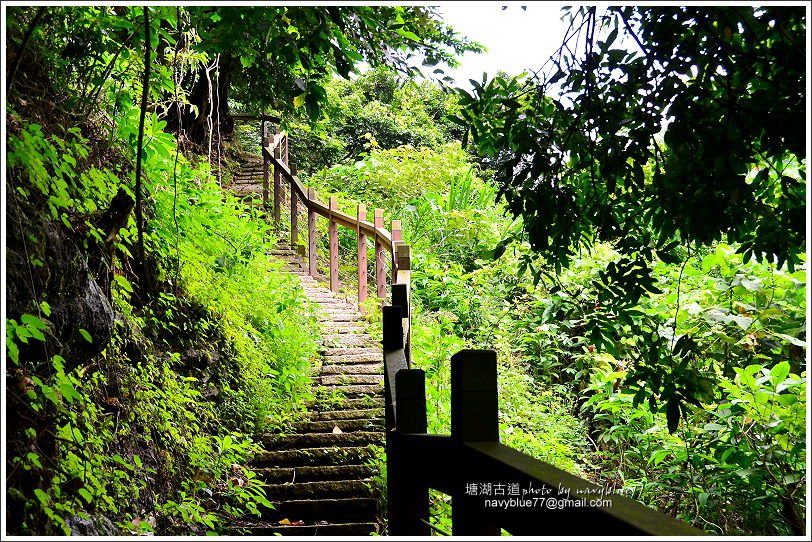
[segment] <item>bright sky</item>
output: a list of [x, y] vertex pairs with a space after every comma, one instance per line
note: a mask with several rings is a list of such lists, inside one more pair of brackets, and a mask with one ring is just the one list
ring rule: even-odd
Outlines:
[[[526, 1], [522, 2], [457, 2], [439, 3], [440, 11], [446, 22], [462, 34], [487, 46], [488, 52], [480, 55], [469, 53], [461, 57], [462, 66], [455, 70], [445, 70], [463, 87], [469, 86], [468, 79], [472, 78], [481, 81], [483, 71], [488, 73], [488, 80], [500, 69], [511, 75], [516, 75], [526, 70], [537, 70], [560, 46], [568, 24], [561, 21], [563, 3], [553, 2]], [[521, 6], [527, 6], [524, 11]]]

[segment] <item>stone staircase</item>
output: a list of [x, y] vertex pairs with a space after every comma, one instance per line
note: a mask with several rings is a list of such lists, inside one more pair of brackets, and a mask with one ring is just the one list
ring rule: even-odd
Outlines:
[[323, 336], [321, 366], [313, 369], [312, 377], [316, 400], [309, 404], [307, 413], [290, 434], [267, 434], [263, 440], [264, 451], [253, 458], [252, 467], [267, 484], [266, 495], [275, 508], [264, 513], [261, 521], [245, 525], [250, 535], [279, 535], [361, 536], [379, 532], [379, 501], [372, 478], [373, 470], [367, 463], [372, 454], [371, 445], [383, 445], [383, 359], [380, 343], [367, 334], [359, 313], [353, 304], [340, 298], [300, 268], [293, 250], [281, 243], [271, 254], [287, 262], [287, 271], [298, 275], [306, 295], [318, 305]]

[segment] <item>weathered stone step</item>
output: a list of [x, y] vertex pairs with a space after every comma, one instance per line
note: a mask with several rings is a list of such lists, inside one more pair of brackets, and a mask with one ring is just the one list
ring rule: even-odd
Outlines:
[[364, 418], [362, 419], [334, 420], [330, 421], [314, 421], [297, 424], [297, 429], [310, 432], [333, 432], [337, 426], [342, 432], [363, 431], [371, 431], [382, 430], [384, 425], [384, 418]]
[[384, 391], [383, 384], [377, 385], [321, 385], [320, 388], [325, 390], [329, 393], [335, 390], [345, 396], [354, 397], [365, 395], [383, 395]]
[[334, 421], [339, 422], [342, 420], [353, 419], [376, 418], [382, 418], [384, 415], [384, 408], [363, 408], [361, 409], [333, 410], [329, 411], [312, 411], [307, 413], [307, 420], [312, 421]]
[[330, 300], [328, 301], [318, 301], [319, 309], [322, 314], [329, 316], [336, 314], [352, 314], [360, 316], [360, 314], [355, 307], [339, 300]]
[[267, 451], [258, 452], [251, 461], [251, 465], [255, 467], [272, 466], [284, 467], [288, 466], [321, 465], [338, 465], [361, 464], [371, 457], [372, 451], [367, 445], [361, 446], [349, 446], [340, 448], [335, 446], [316, 448], [287, 450]]
[[383, 355], [380, 350], [376, 352], [359, 354], [331, 354], [324, 357], [323, 366], [338, 364], [369, 363], [382, 363], [383, 359]]
[[349, 334], [343, 333], [341, 334], [325, 332], [322, 337], [322, 345], [328, 348], [334, 348], [339, 349], [344, 346], [347, 347], [359, 347], [363, 346], [372, 347], [380, 342], [374, 339], [370, 336], [365, 334]]
[[323, 322], [356, 322], [362, 320], [362, 316], [357, 313], [352, 313], [345, 310], [339, 311], [334, 310], [332, 311], [326, 311], [322, 309], [318, 319]]
[[[379, 375], [379, 379], [383, 374], [383, 363], [362, 363], [360, 364], [323, 365], [319, 370], [320, 376], [333, 375]], [[378, 359], [382, 359], [382, 354], [377, 352]]]
[[[372, 468], [364, 465], [331, 465], [325, 466], [279, 467], [256, 469], [257, 477], [269, 484], [295, 483], [319, 481], [362, 479], [370, 477], [373, 472]], [[298, 517], [295, 519], [304, 519]]]
[[266, 497], [270, 500], [277, 500], [300, 499], [312, 497], [319, 498], [336, 498], [369, 497], [373, 495], [371, 479], [338, 480], [313, 482], [275, 484], [271, 484], [265, 487]]
[[381, 349], [373, 347], [347, 347], [343, 348], [339, 347], [321, 347], [321, 353], [326, 356], [368, 354], [372, 354], [382, 356]]
[[378, 512], [378, 499], [368, 498], [311, 499], [305, 500], [290, 500], [278, 502], [273, 502], [275, 509], [263, 511], [263, 519], [273, 519], [277, 521], [286, 518], [290, 521], [307, 521], [354, 522], [368, 520], [375, 517]]
[[284, 525], [269, 527], [259, 527], [249, 528], [250, 535], [257, 536], [265, 536], [278, 534], [284, 536], [339, 536], [352, 537], [367, 536], [377, 532], [377, 523], [365, 522], [367, 523], [323, 523], [304, 525]]
[[344, 386], [367, 385], [378, 384], [382, 382], [383, 378], [381, 374], [363, 374], [354, 373], [350, 374], [324, 374], [310, 377], [315, 385], [328, 386]]
[[272, 434], [266, 434], [261, 437], [264, 445], [268, 451], [276, 450], [334, 447], [354, 447], [383, 442], [383, 433], [377, 432], [360, 431], [349, 433], [311, 433], [282, 435]]
[[331, 322], [324, 322], [323, 329], [324, 333], [328, 334], [355, 333], [362, 333], [366, 330], [366, 326], [357, 322]]

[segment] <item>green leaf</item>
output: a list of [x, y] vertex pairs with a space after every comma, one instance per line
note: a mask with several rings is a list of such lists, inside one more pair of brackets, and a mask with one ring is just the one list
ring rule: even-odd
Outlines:
[[79, 495], [87, 502], [85, 503], [90, 503], [92, 500], [92, 494], [85, 488], [80, 488], [78, 491]]
[[29, 314], [23, 314], [20, 320], [30, 328], [37, 329], [47, 329], [47, 324], [37, 317], [33, 315]]
[[93, 344], [93, 340], [91, 336], [88, 331], [83, 328], [79, 328], [79, 332], [86, 341]]
[[770, 371], [771, 380], [773, 385], [777, 385], [785, 380], [788, 375], [790, 371], [790, 364], [786, 361], [782, 361], [774, 366]]
[[126, 291], [129, 293], [133, 293], [133, 289], [131, 284], [124, 276], [118, 275], [114, 275], [114, 279], [118, 285], [122, 287]]
[[37, 488], [33, 491], [36, 497], [43, 506], [47, 505], [49, 501], [49, 497], [48, 496], [42, 489]]
[[51, 315], [51, 308], [49, 304], [45, 301], [42, 301], [39, 306], [41, 310], [46, 317]]

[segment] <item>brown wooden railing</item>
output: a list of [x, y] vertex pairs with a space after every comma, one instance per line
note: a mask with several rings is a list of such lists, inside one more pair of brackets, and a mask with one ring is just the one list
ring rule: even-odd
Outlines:
[[[317, 253], [317, 234], [316, 221], [318, 216], [328, 219], [329, 286], [332, 291], [338, 292], [340, 287], [339, 274], [338, 226], [355, 232], [357, 239], [357, 298], [359, 309], [368, 297], [368, 240], [374, 241], [376, 294], [383, 301], [388, 296], [387, 281], [387, 267], [391, 267], [389, 275], [391, 283], [409, 284], [410, 248], [402, 240], [401, 224], [399, 220], [391, 220], [391, 231], [384, 228], [383, 209], [375, 209], [372, 222], [368, 221], [366, 207], [362, 204], [357, 206], [356, 215], [352, 216], [339, 210], [336, 196], [332, 196], [326, 204], [319, 201], [313, 188], [302, 184], [289, 160], [288, 136], [276, 127], [270, 135], [266, 121], [278, 120], [268, 116], [261, 116], [262, 124], [263, 186], [262, 197], [263, 205], [269, 208], [271, 195], [273, 196], [272, 213], [274, 223], [278, 225], [281, 220], [284, 193], [289, 194], [290, 224], [290, 246], [296, 251], [302, 267], [312, 276], [318, 276]], [[307, 244], [299, 243], [299, 216], [300, 208], [307, 216]], [[273, 180], [272, 195], [270, 185], [271, 167], [273, 168]]]
[[[377, 296], [383, 300], [387, 297], [386, 256], [391, 254], [391, 304], [383, 306], [383, 340], [387, 472], [388, 526], [390, 535], [430, 535], [432, 527], [429, 515], [429, 488], [451, 495], [453, 535], [499, 535], [503, 529], [515, 535], [578, 536], [645, 535], [670, 536], [703, 535], [702, 531], [645, 506], [625, 496], [605, 490], [592, 483], [499, 443], [496, 352], [488, 350], [462, 350], [451, 357], [451, 435], [427, 434], [425, 371], [412, 367], [410, 345], [411, 312], [410, 249], [402, 240], [399, 221], [393, 220], [391, 232], [383, 227], [383, 212], [376, 208], [373, 222], [368, 222], [365, 207], [359, 204], [355, 218], [338, 210], [335, 196], [326, 205], [317, 201], [313, 189], [302, 185], [288, 159], [287, 136], [276, 128], [273, 135], [268, 135], [265, 122], [279, 120], [262, 116], [262, 145], [264, 161], [263, 202], [268, 206], [270, 195], [270, 166], [273, 166], [273, 219], [277, 224], [281, 219], [283, 181], [287, 184], [290, 200], [290, 243], [301, 257], [300, 265], [316, 276], [316, 215], [328, 219], [330, 289], [339, 291], [337, 226], [356, 232], [358, 243], [358, 304], [367, 299], [367, 239], [375, 240]], [[300, 204], [307, 213], [308, 245], [298, 243], [298, 211]]]

